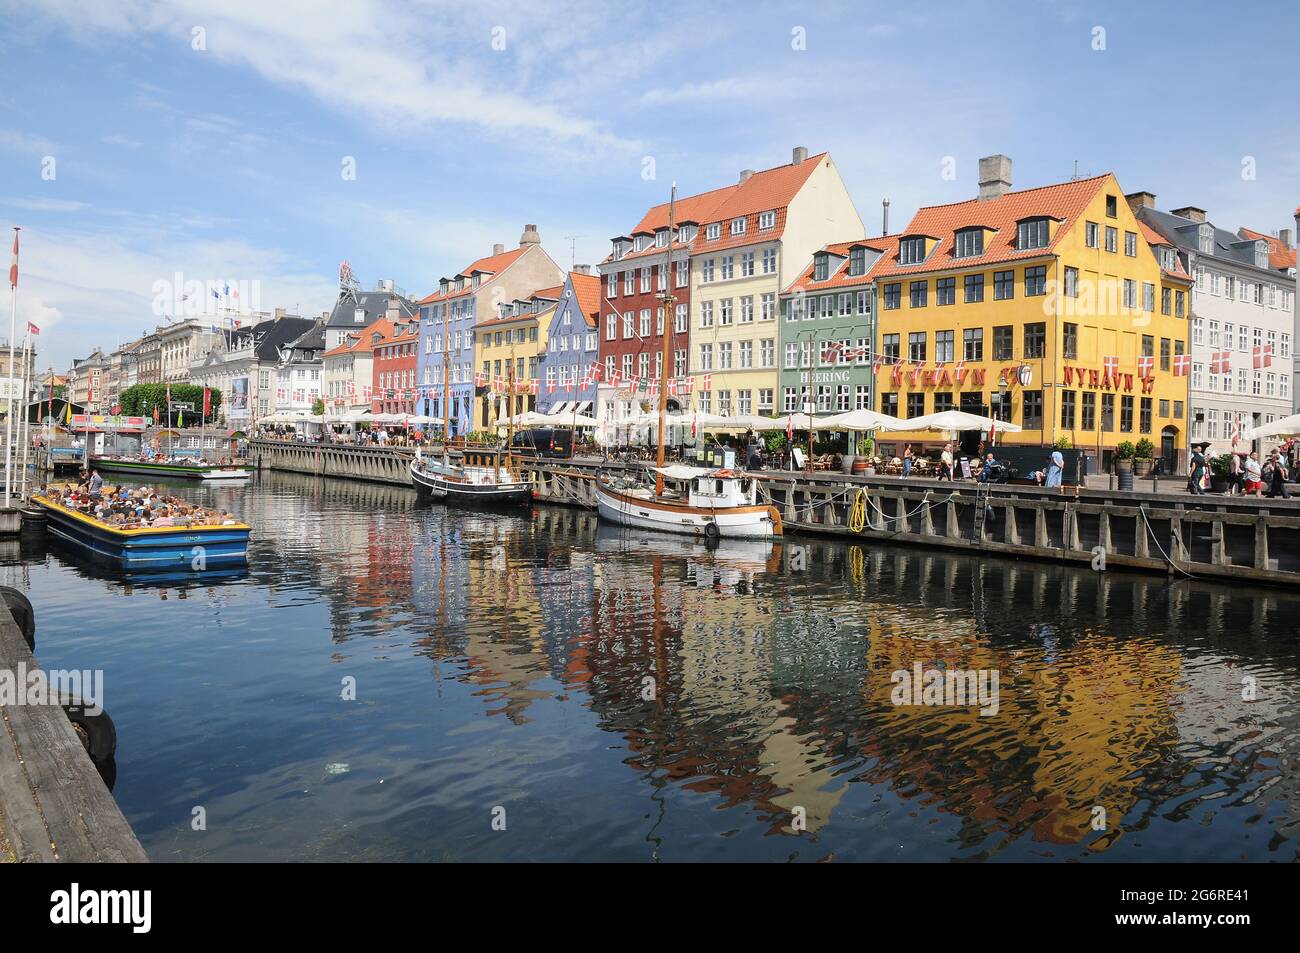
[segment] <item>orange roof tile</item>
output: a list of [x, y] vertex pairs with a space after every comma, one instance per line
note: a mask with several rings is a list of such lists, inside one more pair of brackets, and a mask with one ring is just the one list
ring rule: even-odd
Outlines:
[[1139, 219], [1138, 223], [1140, 232], [1149, 245], [1167, 245], [1171, 244], [1167, 239], [1148, 225], [1143, 221]]
[[1295, 248], [1286, 248], [1278, 237], [1268, 235], [1242, 227], [1240, 231], [1241, 236], [1249, 239], [1266, 240], [1268, 247], [1270, 264], [1274, 269], [1283, 270], [1296, 267], [1297, 255]]
[[[915, 274], [957, 268], [975, 267], [1020, 259], [1038, 258], [1049, 254], [1110, 176], [1101, 176], [1008, 193], [996, 199], [972, 199], [948, 205], [926, 207], [918, 211], [900, 237], [923, 234], [940, 240], [925, 261], [917, 264], [901, 265], [894, 251], [875, 272], [880, 276]], [[1063, 222], [1045, 248], [1023, 249], [1015, 248], [1018, 221], [1037, 216], [1047, 216]], [[996, 230], [996, 234], [987, 241], [982, 255], [959, 259], [953, 257], [956, 230], [979, 224]]]
[[[815, 263], [810, 261], [806, 267], [784, 291], [824, 291], [844, 287], [853, 287], [870, 284], [873, 280], [873, 273], [880, 262], [884, 262], [897, 253], [899, 234], [858, 239], [853, 241], [829, 244], [823, 250], [844, 259], [836, 269], [825, 280], [817, 281], [813, 279]], [[848, 275], [848, 261], [852, 248], [862, 246], [881, 252], [880, 256], [863, 275]]]
[[601, 291], [602, 281], [600, 276], [573, 272], [570, 276], [574, 290], [577, 306], [589, 326], [594, 328], [599, 326], [599, 318], [603, 297]]
[[[505, 270], [531, 246], [521, 246], [521, 247], [495, 255], [478, 259], [452, 277], [468, 277], [475, 272], [497, 274]], [[453, 289], [455, 285], [449, 285], [448, 293], [434, 292], [418, 301], [416, 305], [422, 305], [438, 301], [447, 300], [471, 293], [476, 290], [471, 284], [458, 292]]]

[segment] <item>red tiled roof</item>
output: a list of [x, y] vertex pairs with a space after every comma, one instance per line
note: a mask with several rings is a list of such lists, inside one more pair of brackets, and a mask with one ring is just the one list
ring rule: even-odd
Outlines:
[[1278, 270], [1284, 270], [1296, 267], [1297, 255], [1295, 248], [1286, 248], [1278, 237], [1264, 234], [1242, 227], [1238, 233], [1246, 239], [1265, 240], [1268, 244], [1270, 266]]
[[569, 274], [574, 290], [577, 307], [589, 326], [594, 328], [599, 326], [599, 318], [602, 300], [602, 281], [600, 276], [574, 272]]
[[539, 319], [549, 313], [555, 310], [558, 305], [554, 303], [548, 303], [538, 311], [525, 311], [518, 314], [511, 314], [478, 321], [475, 326], [476, 328], [495, 327], [502, 326], [513, 323]]
[[1167, 245], [1171, 244], [1167, 239], [1148, 225], [1143, 221], [1139, 219], [1138, 223], [1140, 232], [1149, 245]]
[[[898, 264], [896, 250], [882, 260], [875, 272], [878, 276], [914, 274], [956, 268], [975, 267], [1020, 259], [1038, 258], [1049, 254], [1110, 176], [1106, 175], [1009, 193], [995, 199], [972, 199], [948, 205], [926, 207], [918, 211], [900, 237], [923, 234], [938, 238], [938, 244], [923, 262], [910, 265]], [[1036, 216], [1045, 216], [1062, 221], [1046, 248], [1022, 249], [1014, 247], [1017, 235], [1016, 222]], [[973, 226], [996, 229], [996, 234], [986, 241], [983, 255], [959, 259], [953, 257], [956, 230]]]
[[[843, 258], [838, 267], [825, 280], [817, 281], [812, 278], [816, 262], [810, 262], [785, 291], [789, 292], [798, 290], [813, 291], [823, 291], [841, 287], [854, 287], [871, 283], [876, 266], [897, 253], [899, 234], [829, 244], [822, 250]], [[848, 274], [849, 257], [852, 248], [863, 246], [882, 253], [865, 274], [853, 276]]]
[[[463, 277], [467, 278], [475, 272], [496, 274], [502, 272], [525, 252], [529, 246], [523, 246], [503, 253], [478, 259], [452, 277]], [[460, 292], [454, 291], [454, 283], [449, 284], [448, 293], [434, 292], [418, 301], [416, 305], [425, 305], [436, 301], [449, 300], [476, 291], [471, 282]]]

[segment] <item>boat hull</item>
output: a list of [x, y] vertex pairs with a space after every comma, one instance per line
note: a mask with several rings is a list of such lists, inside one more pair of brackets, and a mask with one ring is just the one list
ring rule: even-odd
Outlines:
[[749, 539], [767, 539], [782, 535], [782, 523], [776, 507], [761, 504], [713, 509], [694, 507], [674, 501], [642, 497], [617, 491], [605, 486], [598, 481], [596, 487], [597, 507], [600, 518], [619, 525], [694, 536]]
[[477, 506], [516, 506], [529, 504], [532, 495], [531, 484], [524, 482], [492, 483], [471, 483], [456, 479], [451, 475], [429, 470], [420, 470], [412, 463], [411, 472], [412, 481], [420, 498], [450, 502], [462, 502]]
[[245, 525], [204, 527], [167, 527], [121, 530], [106, 526], [86, 516], [38, 497], [32, 500], [45, 511], [47, 518], [46, 530], [85, 554], [129, 570], [187, 571], [198, 572], [246, 565], [250, 528]]
[[90, 467], [103, 473], [118, 473], [149, 477], [177, 478], [208, 481], [213, 480], [229, 482], [245, 481], [251, 478], [252, 467], [233, 466], [189, 465], [170, 463], [157, 463], [138, 461], [124, 461], [101, 458], [91, 458]]

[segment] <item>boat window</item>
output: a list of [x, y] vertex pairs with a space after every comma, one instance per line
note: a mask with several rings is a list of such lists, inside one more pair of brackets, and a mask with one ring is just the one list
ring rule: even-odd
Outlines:
[[716, 489], [715, 491], [718, 496], [723, 494], [723, 480], [716, 480]]

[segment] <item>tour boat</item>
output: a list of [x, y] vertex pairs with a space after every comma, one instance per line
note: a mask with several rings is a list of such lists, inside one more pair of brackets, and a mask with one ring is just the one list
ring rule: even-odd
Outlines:
[[427, 459], [418, 451], [410, 467], [412, 481], [420, 498], [477, 505], [521, 505], [530, 502], [532, 494], [531, 483], [509, 464], [508, 455], [502, 451], [488, 448], [466, 448], [461, 454], [459, 464], [452, 464], [447, 458], [440, 462]]
[[123, 528], [100, 520], [36, 493], [30, 499], [47, 513], [47, 531], [85, 553], [129, 570], [160, 570], [200, 572], [210, 569], [225, 569], [246, 564], [251, 527], [243, 523], [213, 526]]
[[102, 472], [130, 474], [145, 477], [166, 477], [207, 481], [244, 481], [251, 478], [253, 467], [241, 464], [206, 464], [199, 462], [189, 462], [181, 458], [157, 461], [145, 461], [129, 458], [91, 457], [89, 468]]
[[741, 472], [675, 465], [653, 469], [662, 476], [686, 484], [685, 492], [643, 484], [630, 478], [602, 475], [596, 480], [595, 490], [599, 517], [620, 525], [685, 534], [708, 539], [721, 538], [766, 539], [781, 536], [784, 530], [777, 507], [757, 501], [757, 480]]

